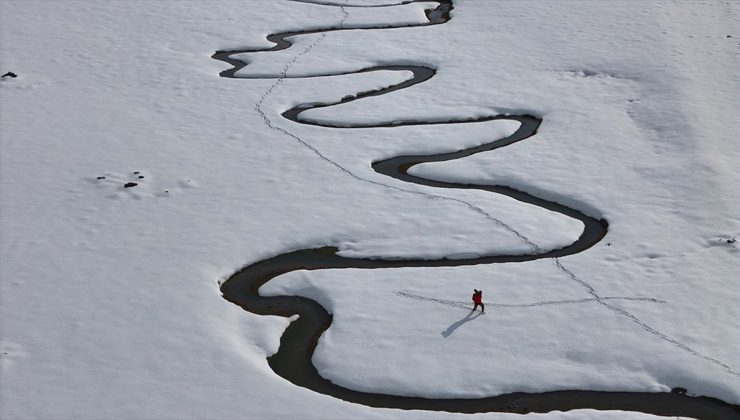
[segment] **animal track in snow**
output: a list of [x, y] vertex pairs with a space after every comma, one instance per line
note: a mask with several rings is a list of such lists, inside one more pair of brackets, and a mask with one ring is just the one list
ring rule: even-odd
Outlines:
[[185, 178], [174, 181], [166, 182], [162, 182], [148, 171], [142, 170], [135, 170], [124, 173], [110, 172], [89, 178], [90, 182], [94, 184], [97, 189], [106, 194], [106, 197], [115, 199], [132, 198], [138, 200], [152, 198], [165, 198], [197, 187], [197, 183], [191, 179]]

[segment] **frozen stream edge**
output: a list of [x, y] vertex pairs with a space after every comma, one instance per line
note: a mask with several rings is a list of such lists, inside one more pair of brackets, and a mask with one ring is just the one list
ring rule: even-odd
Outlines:
[[[361, 392], [339, 386], [320, 376], [311, 359], [321, 334], [331, 325], [332, 317], [322, 306], [312, 300], [297, 296], [260, 297], [258, 288], [277, 276], [296, 270], [313, 270], [335, 268], [442, 267], [528, 261], [551, 257], [556, 267], [585, 288], [598, 303], [639, 325], [646, 331], [694, 355], [722, 367], [731, 374], [738, 375], [729, 365], [700, 353], [656, 331], [630, 313], [607, 302], [587, 283], [568, 270], [557, 258], [586, 250], [602, 239], [608, 227], [606, 220], [597, 220], [579, 211], [506, 186], [455, 183], [428, 179], [411, 175], [406, 171], [416, 164], [452, 160], [503, 147], [535, 135], [542, 119], [531, 115], [501, 115], [448, 121], [395, 121], [391, 123], [333, 125], [302, 120], [299, 115], [306, 110], [337, 105], [406, 88], [423, 82], [434, 76], [435, 70], [426, 66], [387, 65], [340, 73], [331, 73], [301, 77], [320, 77], [386, 70], [412, 71], [413, 77], [393, 86], [348, 96], [336, 103], [301, 105], [284, 112], [282, 116], [294, 122], [332, 128], [364, 128], [483, 122], [500, 119], [517, 121], [522, 124], [512, 136], [455, 152], [429, 155], [399, 156], [373, 163], [376, 172], [407, 182], [440, 188], [475, 189], [506, 195], [514, 199], [578, 219], [584, 224], [584, 230], [576, 242], [560, 249], [547, 251], [473, 204], [449, 197], [401, 188], [360, 177], [323, 155], [319, 150], [287, 130], [274, 126], [261, 109], [262, 102], [287, 77], [287, 72], [296, 60], [322, 41], [327, 32], [359, 28], [343, 27], [348, 15], [343, 5], [325, 4], [342, 8], [343, 18], [336, 27], [272, 34], [266, 38], [276, 45], [268, 49], [218, 51], [211, 57], [234, 66], [220, 73], [222, 77], [252, 79], [276, 79], [254, 106], [267, 126], [293, 139], [342, 172], [360, 181], [429, 198], [455, 201], [510, 231], [530, 247], [532, 253], [523, 255], [493, 255], [467, 259], [374, 259], [348, 258], [337, 255], [338, 248], [331, 246], [289, 252], [246, 266], [221, 285], [224, 298], [255, 314], [291, 317], [298, 314], [298, 319], [290, 324], [282, 336], [279, 351], [268, 359], [269, 366], [280, 376], [299, 386], [344, 400], [375, 407], [473, 413], [495, 411], [515, 413], [561, 411], [582, 408], [637, 411], [659, 415], [686, 416], [697, 418], [736, 418], [740, 413], [740, 407], [713, 398], [688, 396], [679, 388], [670, 393], [584, 391], [570, 390], [539, 393], [514, 393], [493, 397], [470, 399], [433, 399]], [[288, 49], [292, 44], [285, 38], [314, 33], [323, 34], [285, 65], [281, 73], [275, 76], [244, 77], [234, 75], [249, 62], [230, 58], [234, 54]], [[408, 27], [441, 24], [450, 20], [449, 11], [453, 9], [452, 0], [433, 0], [440, 4], [436, 8], [426, 10], [427, 24], [395, 26]], [[382, 29], [386, 27], [365, 27], [361, 29]]]

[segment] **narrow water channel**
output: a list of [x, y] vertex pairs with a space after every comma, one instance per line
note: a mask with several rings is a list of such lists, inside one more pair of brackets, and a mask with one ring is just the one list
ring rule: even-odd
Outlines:
[[[471, 413], [486, 412], [505, 412], [518, 413], [560, 411], [585, 408], [604, 410], [635, 411], [668, 416], [684, 416], [702, 419], [740, 419], [740, 407], [713, 398], [690, 396], [679, 390], [669, 393], [566, 390], [540, 393], [514, 393], [484, 398], [464, 399], [434, 399], [362, 392], [339, 386], [322, 377], [312, 363], [312, 355], [323, 332], [331, 326], [332, 316], [315, 301], [297, 296], [261, 296], [258, 289], [276, 276], [297, 270], [315, 270], [337, 268], [447, 267], [483, 264], [511, 263], [554, 258], [557, 266], [563, 267], [556, 258], [585, 251], [602, 239], [608, 230], [608, 221], [593, 218], [580, 211], [507, 186], [456, 183], [428, 179], [408, 174], [409, 168], [421, 163], [447, 161], [501, 148], [534, 136], [543, 120], [531, 115], [499, 115], [477, 118], [440, 121], [397, 121], [374, 124], [345, 124], [318, 123], [301, 119], [300, 114], [306, 110], [332, 106], [411, 87], [433, 78], [436, 72], [431, 66], [385, 65], [342, 73], [329, 73], [307, 77], [317, 77], [388, 70], [411, 72], [411, 78], [395, 85], [346, 97], [340, 101], [323, 104], [300, 105], [282, 113], [282, 117], [297, 123], [342, 129], [476, 123], [494, 120], [510, 120], [520, 122], [520, 127], [513, 135], [477, 146], [446, 153], [405, 155], [371, 163], [373, 169], [380, 174], [406, 182], [444, 189], [474, 189], [507, 196], [526, 204], [544, 208], [581, 221], [584, 227], [580, 237], [573, 243], [560, 249], [544, 250], [532, 243], [532, 252], [526, 254], [488, 255], [466, 259], [376, 259], [350, 258], [337, 255], [337, 248], [330, 245], [281, 254], [265, 260], [252, 263], [231, 276], [220, 288], [225, 299], [255, 314], [290, 317], [297, 314], [299, 318], [290, 324], [282, 336], [278, 352], [267, 359], [275, 373], [296, 385], [347, 401], [374, 407]], [[211, 57], [234, 66], [220, 73], [222, 77], [243, 79], [266, 78], [282, 79], [288, 77], [285, 73], [271, 77], [255, 77], [236, 75], [248, 62], [233, 58], [235, 54], [288, 49], [292, 44], [286, 38], [306, 34], [356, 29], [339, 24], [335, 27], [277, 33], [266, 37], [276, 45], [272, 48], [218, 51]], [[435, 0], [437, 6], [426, 11], [428, 23], [406, 27], [442, 24], [449, 21], [453, 4], [452, 0]], [[306, 145], [303, 140], [283, 129], [277, 129]], [[265, 116], [266, 125], [274, 128]], [[330, 161], [353, 176], [351, 172]]]

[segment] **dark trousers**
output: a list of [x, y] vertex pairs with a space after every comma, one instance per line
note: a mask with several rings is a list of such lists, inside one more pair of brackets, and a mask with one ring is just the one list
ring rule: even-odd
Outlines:
[[474, 303], [474, 306], [473, 311], [475, 311], [478, 307], [479, 306], [481, 307], [481, 311], [483, 312], [485, 311], [483, 303], [477, 304], [479, 303]]

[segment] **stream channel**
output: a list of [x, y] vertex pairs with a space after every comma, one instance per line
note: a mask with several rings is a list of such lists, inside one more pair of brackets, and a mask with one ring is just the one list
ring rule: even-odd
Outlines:
[[[337, 255], [337, 247], [326, 246], [289, 252], [250, 264], [234, 274], [220, 286], [225, 299], [254, 314], [289, 317], [298, 315], [282, 335], [278, 352], [267, 359], [269, 365], [276, 374], [298, 386], [347, 401], [374, 407], [470, 413], [489, 412], [527, 413], [586, 409], [634, 411], [666, 416], [683, 416], [701, 419], [740, 419], [740, 407], [711, 397], [687, 395], [684, 389], [677, 388], [672, 392], [617, 392], [566, 390], [538, 393], [513, 393], [483, 398], [466, 399], [462, 398], [438, 399], [362, 392], [337, 385], [322, 377], [312, 363], [312, 355], [322, 334], [332, 324], [332, 315], [315, 301], [299, 296], [261, 296], [258, 289], [273, 278], [292, 271], [349, 268], [447, 267], [499, 263], [514, 263], [566, 256], [584, 251], [600, 241], [609, 229], [607, 221], [593, 218], [580, 211], [507, 186], [455, 183], [428, 179], [408, 174], [409, 168], [421, 163], [448, 161], [507, 146], [535, 135], [542, 120], [534, 115], [502, 115], [441, 121], [395, 120], [391, 123], [337, 125], [302, 120], [299, 115], [306, 110], [332, 106], [372, 96], [382, 95], [422, 83], [435, 75], [435, 68], [419, 65], [384, 65], [341, 73], [331, 73], [301, 77], [320, 77], [388, 70], [412, 72], [411, 78], [392, 86], [344, 97], [340, 102], [300, 105], [282, 113], [283, 117], [293, 122], [331, 128], [363, 128], [475, 123], [494, 120], [513, 120], [522, 124], [513, 135], [477, 146], [447, 153], [398, 156], [371, 164], [377, 173], [410, 183], [445, 189], [474, 189], [507, 196], [522, 202], [575, 218], [584, 224], [583, 232], [574, 243], [556, 250], [543, 250], [531, 242], [532, 253], [517, 255], [490, 255], [464, 259], [378, 259], [350, 258]], [[244, 79], [287, 79], [287, 69], [276, 76], [240, 76], [235, 74], [249, 62], [234, 58], [234, 54], [284, 50], [293, 45], [286, 39], [294, 36], [342, 30], [365, 29], [380, 29], [435, 25], [449, 21], [454, 2], [448, 0], [435, 0], [438, 6], [426, 10], [427, 23], [416, 25], [364, 27], [344, 27], [344, 20], [336, 27], [277, 33], [266, 37], [276, 46], [266, 49], [249, 49], [217, 51], [212, 58], [234, 66], [220, 73], [222, 77]], [[283, 129], [278, 129], [306, 145], [303, 141]], [[344, 8], [338, 4], [324, 3], [328, 5]], [[266, 125], [274, 129], [267, 118]]]

